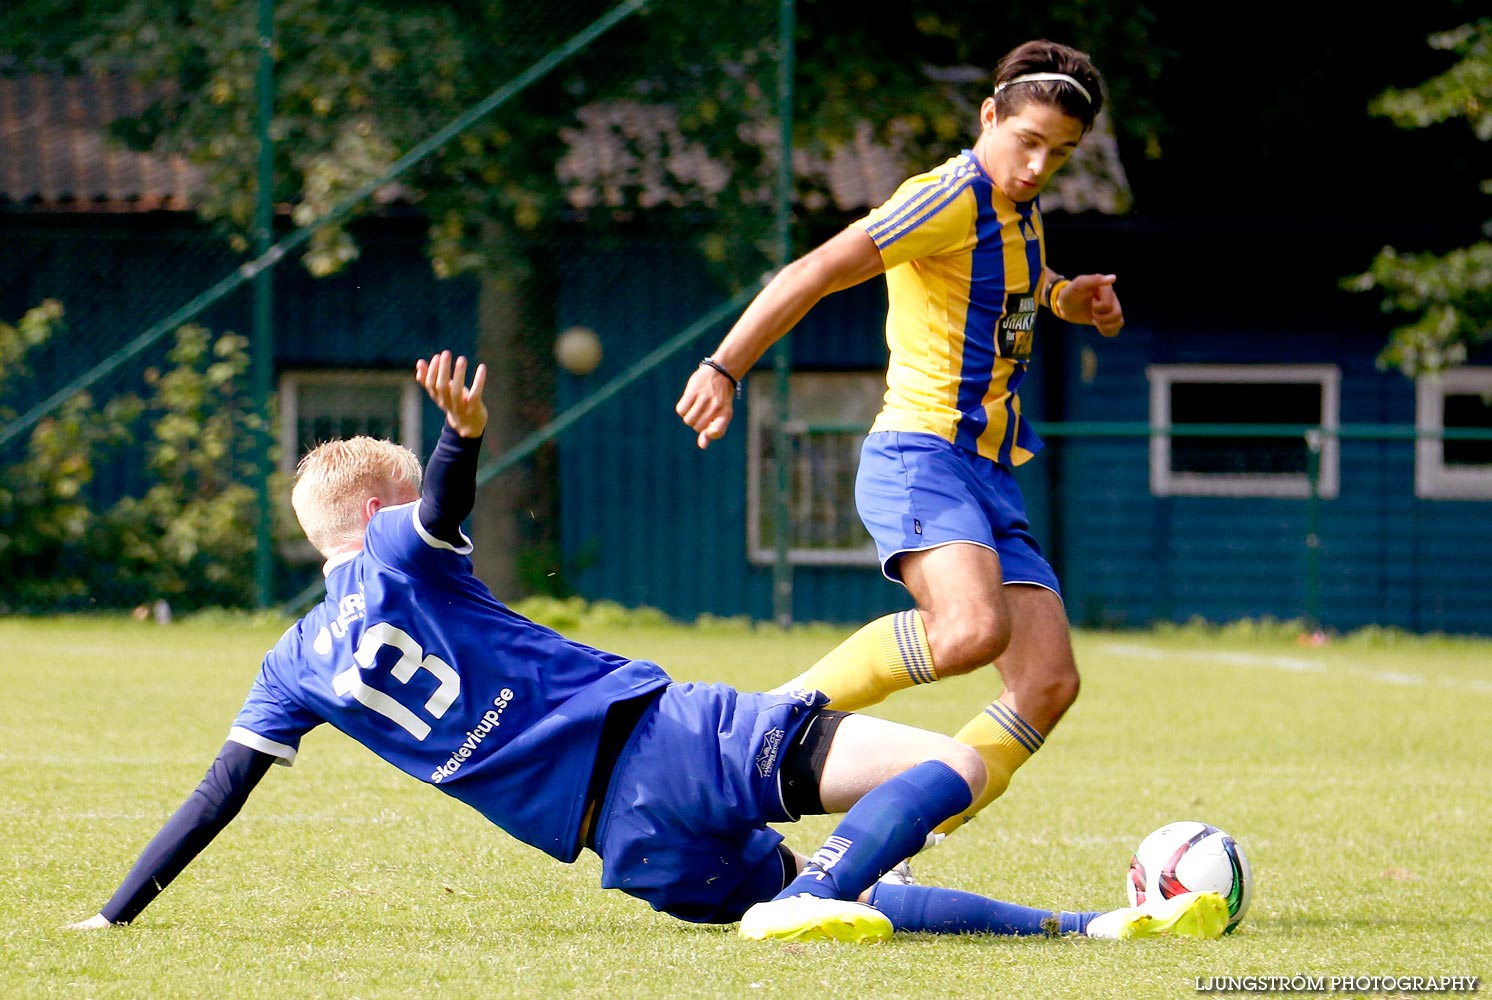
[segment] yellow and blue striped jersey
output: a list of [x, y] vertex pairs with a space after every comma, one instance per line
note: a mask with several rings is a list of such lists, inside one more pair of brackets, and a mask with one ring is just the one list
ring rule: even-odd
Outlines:
[[968, 149], [937, 168], [904, 181], [890, 199], [856, 223], [872, 237], [883, 259], [889, 299], [886, 333], [890, 354], [884, 405], [871, 431], [926, 431], [1005, 465], [1020, 465], [1043, 446], [1021, 414], [1017, 392], [1028, 367], [1036, 325], [1038, 287], [1045, 263], [1042, 220], [1036, 200], [1017, 204], [1000, 191]]

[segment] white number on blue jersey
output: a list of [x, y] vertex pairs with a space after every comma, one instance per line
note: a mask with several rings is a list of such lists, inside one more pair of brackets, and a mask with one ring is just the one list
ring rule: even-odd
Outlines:
[[368, 686], [362, 679], [361, 671], [372, 667], [380, 650], [388, 645], [400, 650], [401, 656], [391, 671], [391, 677], [406, 685], [418, 670], [425, 669], [440, 681], [439, 687], [423, 706], [425, 712], [436, 719], [441, 719], [460, 693], [460, 678], [451, 666], [433, 654], [426, 656], [417, 641], [406, 632], [388, 623], [375, 623], [366, 630], [354, 655], [357, 666], [349, 667], [332, 678], [333, 689], [339, 695], [350, 695], [362, 705], [394, 722], [418, 740], [424, 741], [432, 728], [413, 711], [387, 693]]

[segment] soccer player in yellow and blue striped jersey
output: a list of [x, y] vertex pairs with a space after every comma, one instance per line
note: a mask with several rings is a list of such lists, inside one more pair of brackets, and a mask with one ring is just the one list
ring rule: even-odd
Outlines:
[[1105, 337], [1117, 334], [1124, 321], [1112, 273], [1062, 277], [1048, 267], [1038, 195], [1091, 128], [1102, 104], [1101, 78], [1086, 54], [1045, 40], [1018, 45], [996, 67], [993, 94], [982, 102], [975, 144], [941, 166], [905, 181], [888, 201], [776, 275], [690, 379], [675, 409], [704, 446], [726, 433], [740, 377], [823, 297], [884, 273], [889, 297], [886, 335], [890, 356], [884, 405], [865, 442], [856, 485], [857, 508], [878, 548], [884, 575], [906, 586], [917, 607], [870, 622], [785, 687], [822, 690], [836, 709], [853, 710], [876, 703], [895, 691], [996, 663], [1004, 690], [955, 735], [978, 750], [989, 773], [985, 793], [939, 831], [954, 830], [1004, 791], [1013, 772], [1035, 752], [1077, 695], [1079, 681], [1058, 581], [1035, 543], [1011, 468], [1030, 459], [1042, 443], [1021, 413], [1019, 394], [1044, 309], [1064, 321], [1094, 325]]

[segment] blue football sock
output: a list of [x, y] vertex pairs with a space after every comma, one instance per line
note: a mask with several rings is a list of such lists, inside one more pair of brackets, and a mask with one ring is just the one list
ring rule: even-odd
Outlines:
[[950, 934], [984, 933], [1017, 936], [1052, 935], [1083, 933], [1096, 912], [1051, 911], [1017, 905], [966, 892], [929, 886], [880, 883], [876, 885], [868, 901], [891, 920], [895, 930]]
[[803, 872], [778, 895], [779, 899], [804, 893], [825, 898], [854, 899], [884, 873], [923, 847], [929, 829], [971, 804], [971, 790], [963, 778], [942, 761], [927, 761], [871, 790], [847, 812], [825, 844], [811, 857]]

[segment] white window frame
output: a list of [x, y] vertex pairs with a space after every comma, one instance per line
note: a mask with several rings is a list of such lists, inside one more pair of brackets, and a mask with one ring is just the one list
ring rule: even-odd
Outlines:
[[408, 374], [383, 370], [338, 370], [334, 371], [287, 371], [281, 374], [279, 396], [280, 422], [280, 466], [285, 472], [293, 474], [301, 456], [296, 430], [299, 422], [301, 391], [308, 386], [325, 387], [350, 386], [385, 386], [399, 392], [399, 407], [400, 443], [417, 454], [421, 453], [423, 391]]
[[1416, 380], [1416, 431], [1415, 493], [1418, 498], [1429, 499], [1478, 500], [1492, 499], [1492, 468], [1469, 468], [1445, 465], [1444, 456], [1444, 401], [1446, 396], [1467, 394], [1492, 395], [1492, 367], [1460, 367], [1432, 375], [1421, 375]]
[[[762, 525], [766, 506], [772, 502], [771, 491], [776, 486], [767, 482], [769, 471], [765, 460], [765, 436], [774, 433], [776, 412], [776, 389], [774, 376], [769, 375], [748, 381], [747, 504], [747, 550], [749, 562], [756, 565], [772, 565], [776, 559], [776, 549], [763, 536]], [[854, 506], [854, 497], [844, 499], [846, 517], [852, 519], [864, 536], [864, 545], [855, 549], [838, 548], [788, 547], [789, 564], [803, 566], [879, 566], [874, 542], [864, 530]], [[810, 372], [789, 374], [792, 417], [813, 406], [806, 397], [812, 394], [814, 379], [819, 376], [864, 378], [877, 401], [884, 388], [883, 372]], [[804, 435], [811, 421], [790, 418], [786, 428], [791, 436]], [[855, 451], [858, 464], [859, 446], [873, 419], [874, 411], [864, 415], [865, 432], [858, 434]], [[859, 419], [861, 413], [843, 419]]]
[[1147, 374], [1150, 384], [1150, 484], [1153, 495], [1304, 498], [1311, 496], [1309, 476], [1304, 473], [1205, 473], [1172, 471], [1171, 461], [1171, 386], [1175, 383], [1315, 383], [1321, 387], [1321, 412], [1319, 420], [1322, 436], [1316, 496], [1329, 500], [1339, 493], [1340, 367], [1323, 364], [1187, 364], [1147, 366]]

